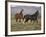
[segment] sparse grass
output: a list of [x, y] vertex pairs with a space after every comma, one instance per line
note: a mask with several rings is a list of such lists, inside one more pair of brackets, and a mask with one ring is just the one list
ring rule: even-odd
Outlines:
[[39, 19], [39, 23], [35, 22], [33, 23], [31, 22], [23, 23], [23, 21], [21, 22], [16, 22], [16, 18], [15, 20], [14, 16], [12, 16], [11, 23], [11, 31], [25, 31], [36, 30], [40, 30], [41, 28], [41, 22], [39, 18], [38, 21]]

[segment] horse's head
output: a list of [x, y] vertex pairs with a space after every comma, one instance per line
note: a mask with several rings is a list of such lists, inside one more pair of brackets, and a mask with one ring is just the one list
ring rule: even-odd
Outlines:
[[39, 15], [39, 11], [37, 10], [35, 13], [36, 17], [37, 16]]

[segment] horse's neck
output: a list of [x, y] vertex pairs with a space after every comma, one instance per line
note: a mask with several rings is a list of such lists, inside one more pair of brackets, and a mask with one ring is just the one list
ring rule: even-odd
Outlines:
[[23, 15], [22, 11], [21, 13], [20, 11], [20, 15]]
[[19, 13], [22, 14], [22, 11]]
[[19, 13], [22, 14], [22, 12]]
[[21, 10], [20, 14], [22, 14], [23, 10]]
[[38, 15], [38, 11], [37, 11], [32, 15], [36, 15], [37, 16]]

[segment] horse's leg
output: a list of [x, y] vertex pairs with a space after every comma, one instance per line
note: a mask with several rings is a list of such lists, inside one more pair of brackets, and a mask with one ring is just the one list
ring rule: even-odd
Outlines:
[[27, 19], [24, 21], [27, 22], [29, 20]]
[[32, 22], [32, 20], [30, 19], [31, 24]]
[[37, 17], [34, 18], [36, 19], [34, 19], [37, 24], [38, 22]]
[[36, 23], [38, 23], [38, 19], [35, 19]]
[[36, 21], [38, 25], [38, 20], [36, 20]]
[[30, 20], [30, 24], [32, 22], [31, 18]]
[[32, 26], [35, 22], [35, 20], [32, 20]]
[[21, 19], [19, 19], [19, 22], [21, 22]]

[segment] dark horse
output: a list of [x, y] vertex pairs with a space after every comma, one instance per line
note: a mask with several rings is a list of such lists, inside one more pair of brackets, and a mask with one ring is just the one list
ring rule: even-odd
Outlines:
[[15, 14], [16, 22], [17, 22], [19, 18], [19, 21], [20, 23], [22, 18], [23, 20], [23, 12], [22, 14], [23, 10], [23, 9], [19, 12], [21, 13], [17, 13]]
[[33, 21], [37, 20], [38, 14], [39, 16], [39, 11], [37, 10], [34, 14], [30, 15], [28, 14], [24, 15], [25, 20], [26, 18], [25, 22], [27, 22], [29, 20]]

